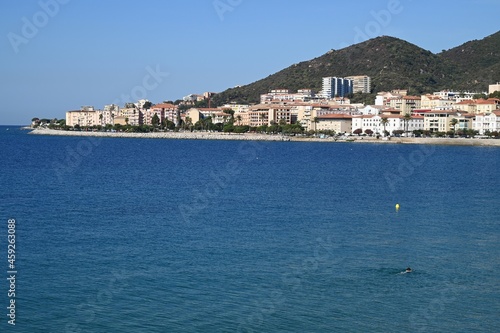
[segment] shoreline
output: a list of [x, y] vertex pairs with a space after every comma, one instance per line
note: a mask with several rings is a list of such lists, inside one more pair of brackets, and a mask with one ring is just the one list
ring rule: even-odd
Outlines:
[[34, 129], [27, 134], [36, 135], [65, 136], [90, 137], [125, 138], [160, 139], [209, 140], [225, 140], [248, 141], [264, 141], [287, 142], [307, 142], [352, 143], [403, 144], [421, 144], [444, 145], [469, 146], [477, 146], [500, 147], [500, 139], [449, 138], [400, 138], [392, 137], [388, 140], [379, 139], [368, 137], [361, 137], [351, 136], [348, 140], [342, 139], [324, 138], [314, 138], [274, 135], [248, 133], [240, 134], [236, 133], [190, 132], [165, 132], [143, 133], [107, 132], [66, 131], [44, 129]]

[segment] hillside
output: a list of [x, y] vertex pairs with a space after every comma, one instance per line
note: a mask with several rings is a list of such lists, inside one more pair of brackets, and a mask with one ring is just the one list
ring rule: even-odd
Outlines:
[[463, 89], [468, 89], [468, 87], [472, 87], [477, 90], [486, 90], [487, 85], [500, 81], [500, 31], [483, 39], [470, 41], [459, 46], [443, 52], [438, 55], [448, 61], [456, 64], [460, 67], [463, 78], [462, 84], [457, 82], [457, 86]]
[[[487, 89], [487, 84], [499, 80], [498, 76], [500, 63], [498, 52], [500, 48], [499, 33], [479, 41], [475, 41], [464, 44], [466, 51], [462, 52], [460, 47], [436, 54], [397, 38], [385, 36], [376, 38], [339, 50], [332, 50], [317, 58], [296, 64], [251, 84], [236, 88], [232, 88], [218, 94], [214, 97], [214, 101], [219, 104], [229, 102], [244, 102], [255, 103], [259, 101], [259, 95], [272, 89], [287, 88], [293, 91], [303, 88], [311, 88], [317, 91], [321, 90], [322, 77], [331, 76], [369, 75], [372, 79], [372, 91], [385, 91], [395, 89], [409, 89], [412, 94], [431, 92], [443, 89], [459, 89], [482, 90]], [[459, 53], [468, 54], [466, 59]]]

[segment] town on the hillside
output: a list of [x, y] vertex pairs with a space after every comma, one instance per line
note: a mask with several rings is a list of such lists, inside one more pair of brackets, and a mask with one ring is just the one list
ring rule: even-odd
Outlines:
[[154, 104], [147, 100], [141, 100], [135, 103], [128, 103], [122, 107], [114, 104], [104, 106], [103, 110], [88, 106], [83, 106], [78, 110], [66, 112], [66, 118], [61, 120], [32, 118], [32, 127], [47, 127], [53, 129], [120, 132], [185, 131], [211, 131], [245, 133], [254, 132], [274, 134], [327, 136], [334, 135], [356, 135], [384, 137], [397, 136], [470, 136], [499, 137], [500, 127], [500, 83], [490, 85], [488, 93], [479, 93], [442, 91], [416, 96], [408, 95], [408, 90], [397, 90], [377, 93], [373, 105], [351, 103], [349, 97], [354, 93], [371, 93], [371, 81], [369, 76], [355, 76], [346, 78], [330, 77], [323, 78], [322, 91], [316, 93], [310, 89], [302, 89], [292, 93], [287, 89], [275, 89], [261, 95], [260, 103], [252, 105], [244, 104], [228, 104], [211, 108], [211, 99], [215, 93], [206, 93], [202, 95], [189, 95], [178, 101]]

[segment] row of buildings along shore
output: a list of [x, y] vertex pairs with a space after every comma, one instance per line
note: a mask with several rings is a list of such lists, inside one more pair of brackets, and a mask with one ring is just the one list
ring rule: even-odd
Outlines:
[[[89, 106], [66, 113], [66, 125], [72, 127], [87, 127], [113, 125], [159, 125], [169, 121], [180, 127], [181, 123], [192, 125], [209, 118], [213, 124], [221, 123], [226, 124], [232, 119], [234, 125], [255, 128], [266, 125], [300, 124], [306, 131], [334, 131], [338, 133], [370, 132], [377, 133], [420, 130], [434, 132], [443, 132], [472, 129], [481, 133], [500, 131], [500, 99], [495, 98], [481, 99], [474, 99], [474, 93], [443, 91], [417, 96], [409, 96], [406, 90], [397, 90], [378, 93], [373, 105], [352, 104], [345, 93], [370, 91], [369, 77], [360, 76], [347, 79], [327, 78], [323, 80], [323, 91], [317, 94], [308, 88], [294, 92], [284, 89], [273, 90], [261, 96], [261, 102], [256, 105], [229, 104], [214, 108], [183, 107], [182, 112], [177, 104], [163, 103], [153, 105], [147, 100], [129, 103], [123, 108], [117, 105], [106, 105], [101, 111]], [[205, 96], [191, 95], [184, 98], [184, 102], [191, 102], [195, 99], [211, 98], [209, 92]], [[490, 93], [500, 90], [500, 84], [490, 85]], [[234, 111], [232, 118], [227, 112], [228, 108]], [[345, 82], [350, 88], [338, 87]]]

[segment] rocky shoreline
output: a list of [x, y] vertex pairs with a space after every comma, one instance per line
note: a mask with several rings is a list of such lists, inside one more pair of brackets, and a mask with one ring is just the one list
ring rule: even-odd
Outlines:
[[393, 137], [387, 140], [368, 137], [360, 137], [352, 136], [347, 139], [321, 138], [293, 137], [278, 135], [272, 135], [252, 133], [239, 134], [235, 133], [194, 132], [165, 132], [143, 133], [109, 132], [64, 131], [45, 129], [34, 129], [28, 134], [41, 135], [66, 136], [77, 136], [86, 137], [90, 136], [97, 137], [122, 138], [166, 139], [205, 140], [234, 140], [257, 141], [281, 141], [304, 142], [338, 142], [361, 143], [396, 144], [423, 144], [446, 145], [479, 146], [500, 146], [500, 139], [495, 139], [454, 138], [397, 138]]
[[217, 132], [191, 132], [187, 131], [183, 132], [164, 132], [142, 133], [114, 132], [67, 131], [44, 129], [36, 129], [28, 133], [30, 134], [41, 135], [76, 136], [89, 136], [98, 137], [121, 138], [134, 138], [157, 139], [178, 139], [201, 140], [236, 140], [259, 141], [290, 141], [290, 137], [285, 137], [278, 135], [254, 134], [219, 133]]

